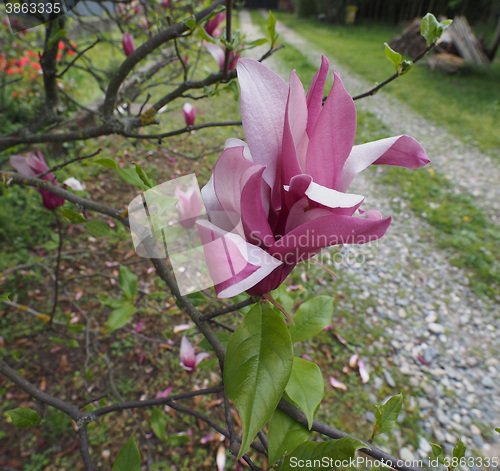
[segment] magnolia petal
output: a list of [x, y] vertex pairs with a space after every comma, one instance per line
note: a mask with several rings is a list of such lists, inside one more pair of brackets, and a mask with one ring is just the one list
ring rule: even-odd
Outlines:
[[63, 182], [64, 185], [66, 185], [75, 191], [84, 191], [84, 185], [74, 177], [70, 177]]
[[243, 154], [244, 147], [233, 147], [225, 150], [219, 158], [215, 166], [214, 173], [214, 183], [215, 193], [224, 211], [229, 211], [237, 214], [241, 214], [240, 202], [242, 190], [253, 173], [261, 172], [262, 167], [247, 160]]
[[205, 359], [209, 357], [210, 355], [209, 353], [205, 352], [201, 352], [195, 356], [195, 366], [196, 366], [200, 363]]
[[31, 167], [28, 162], [28, 158], [23, 156], [15, 155], [10, 157], [9, 161], [11, 166], [23, 175], [30, 176], [35, 176], [37, 173]]
[[286, 234], [268, 249], [268, 253], [280, 259], [286, 258], [289, 263], [305, 260], [322, 248], [339, 244], [358, 244], [370, 242], [383, 236], [391, 222], [391, 218], [377, 220], [334, 214], [330, 214], [309, 220]]
[[165, 389], [157, 394], [156, 394], [155, 398], [165, 398], [169, 396], [173, 389], [173, 387], [171, 386]]
[[234, 138], [230, 138], [226, 140], [224, 149], [226, 149], [236, 147], [242, 147], [244, 148], [243, 152], [243, 156], [248, 160], [252, 162], [253, 162], [253, 159], [251, 155], [250, 150], [247, 143], [240, 139]]
[[286, 109], [283, 135], [282, 158], [282, 183], [287, 184], [293, 176], [304, 173], [304, 169], [300, 169], [297, 153], [297, 148], [301, 142], [305, 133], [307, 124], [307, 106], [305, 92], [302, 84], [294, 71], [290, 75], [290, 85]]
[[405, 135], [378, 140], [353, 147], [351, 152], [344, 165], [340, 182], [338, 188], [341, 191], [346, 191], [356, 174], [360, 172], [372, 164], [379, 165], [390, 165], [404, 167], [410, 169], [420, 168], [430, 162], [422, 146], [414, 139]]
[[345, 162], [351, 152], [355, 137], [356, 129], [356, 111], [353, 100], [345, 89], [338, 73], [334, 70], [334, 81], [332, 89], [320, 113], [313, 131], [310, 137], [306, 161], [306, 173], [312, 176], [315, 182], [326, 187], [337, 189]]
[[359, 358], [358, 354], [354, 354], [350, 357], [349, 362], [349, 364], [350, 368], [354, 369], [356, 366], [358, 362], [358, 358]]
[[332, 387], [339, 389], [343, 391], [347, 391], [348, 390], [347, 386], [343, 383], [335, 379], [334, 377], [330, 376], [329, 380]]
[[194, 365], [195, 359], [195, 349], [185, 335], [181, 338], [180, 353], [181, 364], [188, 365]]
[[207, 221], [198, 221], [197, 224], [202, 241], [207, 265], [217, 293], [219, 298], [231, 297], [246, 291], [259, 282], [283, 263], [276, 259], [260, 248], [247, 242], [239, 235], [225, 232]]
[[173, 331], [174, 334], [176, 334], [183, 331], [189, 330], [191, 326], [191, 324], [182, 324], [174, 326]]
[[361, 204], [364, 200], [364, 196], [360, 195], [345, 193], [329, 188], [320, 185], [312, 181], [306, 191], [305, 194], [309, 199], [327, 207], [334, 208], [352, 208]]
[[223, 444], [222, 444], [218, 447], [216, 459], [217, 469], [219, 471], [224, 471], [226, 464], [226, 454], [225, 449]]
[[265, 168], [260, 166], [260, 171], [253, 174], [243, 188], [241, 195], [241, 218], [247, 241], [255, 245], [259, 245], [263, 244], [267, 246], [271, 245], [275, 240], [272, 230], [267, 219], [269, 208], [265, 208], [264, 204], [269, 204], [268, 198], [263, 201], [262, 194], [262, 189], [263, 183], [267, 188], [267, 184], [262, 179], [262, 174]]
[[320, 67], [312, 79], [307, 96], [308, 116], [307, 129], [307, 133], [310, 137], [315, 126], [323, 105], [323, 98], [325, 82], [328, 74], [329, 66], [329, 60], [324, 56], [322, 56], [322, 61]]
[[[244, 133], [255, 162], [267, 167], [262, 178], [274, 189], [277, 172], [278, 158], [281, 152], [283, 136], [284, 119], [289, 87], [278, 75], [262, 64], [252, 59], [245, 58], [239, 60], [237, 70], [241, 91], [241, 111]], [[273, 199], [273, 206], [277, 209], [278, 202]]]
[[221, 69], [222, 68], [224, 67], [225, 57], [225, 53], [223, 49], [217, 45], [213, 43], [207, 41], [206, 43], [205, 41], [205, 46], [206, 50], [210, 53], [215, 60]]
[[366, 383], [369, 381], [370, 377], [363, 360], [360, 359], [358, 362], [358, 366], [360, 375], [362, 382], [362, 383]]

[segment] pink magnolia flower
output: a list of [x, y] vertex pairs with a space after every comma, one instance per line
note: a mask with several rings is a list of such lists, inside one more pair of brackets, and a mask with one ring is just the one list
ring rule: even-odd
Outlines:
[[134, 52], [135, 48], [133, 36], [130, 33], [126, 32], [123, 35], [122, 42], [124, 53], [128, 56], [129, 56]]
[[[194, 107], [189, 103], [185, 103], [183, 106], [183, 113], [185, 121], [187, 126], [193, 126], [195, 122], [196, 117], [198, 113], [198, 107]], [[199, 113], [202, 114], [202, 112]]]
[[[212, 56], [216, 61], [221, 69], [224, 67], [225, 57], [225, 51], [221, 47], [216, 44], [206, 41], [205, 43], [205, 47]], [[241, 48], [237, 48], [235, 51], [231, 51], [229, 58], [228, 70], [234, 70], [238, 61], [241, 50]]]
[[[16, 155], [10, 157], [10, 164], [21, 174], [31, 177], [44, 173], [49, 169], [41, 151], [38, 151], [38, 156], [31, 154], [25, 157], [24, 156]], [[49, 210], [53, 210], [64, 204], [65, 200], [62, 198], [44, 189], [37, 189], [42, 196], [43, 205]], [[59, 185], [53, 173], [50, 173], [40, 178], [43, 180], [49, 181], [55, 185]]]
[[175, 196], [178, 200], [176, 207], [179, 218], [179, 222], [181, 226], [188, 229], [194, 227], [197, 217], [203, 212], [203, 204], [199, 188], [195, 179], [192, 186], [186, 191], [184, 191], [178, 186], [176, 187]]
[[383, 217], [378, 210], [358, 210], [365, 197], [345, 192], [356, 174], [372, 164], [396, 165], [408, 168], [417, 168], [429, 162], [424, 150], [416, 140], [407, 136], [399, 136], [355, 146], [356, 114], [354, 102], [345, 89], [338, 73], [334, 70], [334, 84], [324, 105], [322, 103], [324, 86], [329, 67], [328, 59], [323, 57], [321, 66], [313, 79], [307, 95], [296, 73], [292, 70], [289, 86], [279, 76], [262, 64], [251, 59], [240, 59], [237, 68], [241, 92], [241, 113], [246, 142], [236, 139], [229, 139], [202, 194], [209, 220], [197, 222], [207, 263], [218, 297], [231, 297], [245, 291], [253, 295], [263, 295], [279, 286], [297, 263], [317, 254], [324, 247], [346, 243], [364, 243], [383, 237], [392, 219]]
[[222, 32], [222, 28], [220, 28], [221, 23], [226, 19], [226, 12], [219, 12], [211, 19], [207, 22], [205, 26], [205, 30], [209, 36], [216, 37], [221, 36]]
[[195, 349], [189, 341], [184, 335], [181, 340], [180, 355], [180, 364], [189, 374], [193, 374], [197, 365], [209, 356], [209, 353], [203, 352], [195, 355]]

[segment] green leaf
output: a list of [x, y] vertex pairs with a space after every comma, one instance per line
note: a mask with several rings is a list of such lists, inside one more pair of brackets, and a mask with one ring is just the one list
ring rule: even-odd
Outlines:
[[289, 381], [286, 387], [286, 392], [293, 402], [297, 404], [300, 409], [305, 413], [307, 418], [309, 429], [311, 428], [313, 420], [314, 412], [321, 402], [324, 392], [324, 381], [319, 367], [315, 364], [301, 358], [295, 357], [293, 360], [293, 366]]
[[384, 43], [385, 47], [385, 55], [389, 60], [391, 62], [395, 65], [397, 75], [401, 73], [400, 63], [401, 65], [402, 55], [398, 53], [391, 48], [388, 43]]
[[275, 44], [278, 36], [275, 29], [276, 25], [276, 18], [274, 14], [270, 11], [269, 10], [267, 25], [268, 35], [271, 45], [271, 49]]
[[122, 265], [120, 266], [118, 282], [127, 300], [133, 301], [137, 293], [137, 275], [128, 268]]
[[224, 381], [227, 397], [233, 401], [239, 412], [242, 424], [243, 434], [239, 458], [247, 451], [253, 438], [269, 419], [277, 406], [289, 379], [293, 362], [293, 350], [289, 332], [280, 314], [276, 312], [272, 306], [260, 302], [248, 312], [241, 324], [233, 334], [228, 344], [224, 368]]
[[64, 217], [71, 222], [76, 224], [81, 223], [86, 221], [84, 217], [82, 215], [75, 211], [67, 207], [61, 207], [61, 212], [63, 216]]
[[97, 159], [92, 162], [94, 163], [103, 166], [107, 168], [113, 169], [117, 169], [118, 167], [117, 163], [113, 160], [108, 158], [105, 158], [101, 159]]
[[269, 458], [268, 456], [269, 465], [273, 464], [284, 455], [288, 454], [298, 446], [309, 438], [310, 434], [308, 429], [284, 412], [276, 408], [269, 422], [268, 440]]
[[138, 175], [142, 181], [147, 187], [147, 188], [151, 188], [154, 186], [151, 182], [142, 168], [136, 163], [135, 164], [135, 170]]
[[452, 22], [452, 20], [446, 20], [440, 23], [432, 13], [428, 13], [422, 20], [421, 25], [421, 34], [426, 40], [427, 47], [429, 46], [438, 39], [440, 38], [443, 32]]
[[184, 19], [184, 23], [189, 29], [193, 29], [196, 28], [197, 24], [197, 23], [194, 17], [191, 16], [185, 20]]
[[13, 424], [17, 427], [21, 427], [25, 428], [37, 425], [40, 421], [40, 418], [38, 414], [35, 410], [28, 408], [24, 408], [20, 407], [6, 412], [11, 419]]
[[97, 220], [89, 220], [87, 221], [86, 221], [85, 225], [87, 229], [93, 236], [98, 237], [103, 237], [109, 235], [110, 231], [110, 227], [108, 225], [101, 221]]
[[433, 455], [433, 457], [438, 460], [439, 463], [444, 464], [444, 455], [442, 451], [441, 446], [438, 445], [433, 443], [428, 443], [430, 444]]
[[66, 342], [66, 346], [69, 348], [79, 348], [80, 345], [76, 339], [71, 339], [67, 341]]
[[[306, 441], [300, 445], [292, 452], [290, 456], [285, 457], [281, 471], [294, 471], [298, 469], [296, 465], [301, 462], [306, 465], [299, 468], [302, 471], [315, 471], [319, 468], [313, 466], [316, 459], [321, 463], [330, 464], [332, 466], [321, 466], [322, 471], [337, 469], [339, 462], [336, 467], [334, 462], [345, 461], [348, 463], [351, 458], [354, 458], [356, 450], [363, 448], [368, 448], [368, 445], [361, 441], [350, 437], [345, 437], [340, 439], [321, 442]], [[292, 455], [294, 459], [293, 463], [289, 460]], [[324, 458], [328, 459], [327, 463]], [[309, 462], [310, 466], [306, 464]]]
[[154, 407], [152, 411], [151, 422], [150, 420], [151, 427], [155, 435], [161, 440], [165, 441], [166, 439], [165, 432], [167, 424], [167, 419], [163, 411], [157, 407]]
[[495, 431], [499, 433], [500, 433], [500, 428], [495, 428]]
[[127, 441], [118, 454], [116, 459], [113, 464], [112, 471], [140, 471], [141, 465], [141, 458], [140, 453], [134, 438], [133, 433]]
[[459, 439], [456, 444], [453, 450], [453, 458], [457, 458], [457, 461], [460, 462], [460, 461], [465, 455], [466, 447], [463, 442]]
[[403, 60], [401, 63], [401, 70], [400, 74], [403, 75], [410, 71], [413, 67], [414, 65], [413, 61], [409, 60]]
[[377, 405], [376, 420], [373, 433], [372, 438], [377, 434], [385, 433], [391, 430], [396, 424], [397, 419], [402, 406], [403, 400], [403, 396], [401, 393], [397, 395], [392, 397], [383, 405]]
[[111, 312], [107, 322], [107, 325], [111, 331], [118, 329], [124, 326], [128, 323], [135, 312], [135, 307], [129, 303], [125, 303], [120, 307]]
[[262, 39], [255, 40], [248, 43], [246, 43], [246, 49], [251, 49], [262, 45], [267, 43], [269, 40], [265, 38], [260, 38]]
[[326, 296], [318, 296], [303, 303], [298, 309], [293, 317], [295, 324], [290, 326], [290, 334], [294, 343], [304, 341], [312, 337], [317, 334], [331, 323], [333, 311], [333, 298]]
[[10, 293], [1, 293], [0, 296], [0, 302], [9, 301], [10, 301], [9, 297]]
[[146, 185], [138, 174], [135, 168], [121, 168], [114, 160], [107, 158], [102, 159], [97, 159], [91, 162], [112, 169], [116, 170], [120, 177], [126, 182], [134, 186], [139, 188], [144, 191], [148, 190], [150, 187]]

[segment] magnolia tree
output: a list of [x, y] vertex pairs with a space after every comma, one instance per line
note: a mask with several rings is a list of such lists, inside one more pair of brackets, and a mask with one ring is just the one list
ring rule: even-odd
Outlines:
[[[105, 234], [110, 227], [90, 217], [92, 213], [104, 214], [130, 230], [137, 254], [148, 259], [156, 273], [208, 343], [218, 361], [220, 383], [173, 394], [171, 386], [152, 399], [113, 402], [100, 408], [91, 396], [85, 409], [39, 388], [1, 359], [0, 372], [37, 402], [37, 408], [18, 407], [8, 412], [14, 427], [31, 427], [43, 420], [46, 405], [59, 410], [73, 419], [85, 470], [94, 470], [95, 460], [89, 447], [88, 424], [119, 411], [151, 409], [151, 430], [164, 439], [165, 421], [160, 405], [197, 418], [225, 438], [216, 458], [219, 471], [225, 468], [227, 447], [234, 458], [234, 468], [312, 469], [319, 463], [329, 470], [366, 456], [399, 470], [419, 469], [373, 445], [374, 438], [394, 427], [403, 401], [401, 394], [378, 406], [374, 428], [364, 440], [314, 419], [324, 395], [324, 380], [319, 367], [308, 359], [294, 355], [294, 346], [312, 338], [332, 323], [333, 299], [327, 296], [312, 297], [294, 309], [281, 285], [298, 263], [315, 257], [323, 248], [341, 244], [362, 244], [382, 237], [392, 221], [375, 209], [362, 207], [364, 196], [347, 192], [355, 175], [371, 165], [394, 165], [415, 169], [429, 163], [424, 150], [413, 138], [403, 135], [355, 146], [356, 114], [354, 100], [371, 94], [404, 73], [432, 47], [446, 26], [428, 14], [421, 24], [428, 48], [410, 62], [386, 45], [386, 54], [397, 70], [388, 80], [354, 99], [347, 93], [336, 70], [332, 89], [325, 94], [325, 83], [332, 70], [327, 58], [318, 58], [319, 68], [306, 92], [294, 70], [287, 83], [261, 62], [278, 48], [273, 15], [268, 20], [269, 38], [250, 44], [231, 28], [232, 4], [221, 0], [205, 6], [166, 1], [118, 3], [107, 15], [115, 22], [111, 34], [94, 33], [95, 40], [66, 38], [67, 17], [39, 18], [45, 34], [38, 43], [30, 30], [17, 33], [16, 46], [0, 54], [4, 87], [27, 86], [24, 74], [41, 71], [43, 83], [33, 84], [31, 117], [0, 139], [0, 145], [16, 172], [3, 168], [3, 184], [35, 187], [41, 195], [40, 217], [56, 212], [60, 235], [65, 223], [82, 224], [95, 235]], [[202, 127], [224, 126], [235, 122], [210, 122], [196, 126], [197, 107], [193, 102], [226, 88], [234, 89], [236, 77], [240, 89], [241, 119], [246, 141], [229, 137], [207, 184], [200, 191], [195, 178], [188, 176], [157, 185], [140, 165], [122, 168], [112, 159], [94, 159], [96, 163], [115, 170], [125, 180], [143, 192], [123, 211], [84, 196], [85, 187], [72, 177], [59, 184], [56, 175], [69, 166], [97, 156], [100, 150], [51, 166], [36, 145], [88, 140], [107, 135], [164, 140], [183, 132], [195, 139], [191, 132]], [[121, 302], [113, 304], [104, 334], [124, 327], [134, 315], [138, 276], [122, 265], [118, 280], [123, 293]], [[79, 103], [64, 75], [75, 67], [93, 78], [104, 94], [92, 108]], [[124, 59], [110, 72], [94, 68], [88, 52], [101, 40], [123, 51]], [[133, 434], [114, 459], [113, 470], [140, 471], [142, 459]], [[180, 344], [180, 364], [190, 376], [210, 354], [198, 351], [185, 336]], [[185, 399], [211, 395], [222, 400], [225, 422], [184, 404]], [[158, 115], [170, 104], [181, 105], [186, 125], [165, 131]], [[60, 242], [55, 277], [53, 310], [46, 314], [24, 307], [49, 325], [57, 323]], [[436, 459], [454, 469], [464, 456], [464, 446], [459, 440], [451, 458], [445, 458], [437, 444], [433, 449]], [[243, 50], [268, 42], [270, 51], [259, 61], [238, 58]], [[204, 305], [213, 292], [219, 299], [233, 299], [218, 310], [207, 310]], [[214, 58], [215, 71], [198, 70], [200, 59], [209, 54]], [[148, 90], [158, 85], [169, 91], [151, 104]], [[365, 380], [367, 374], [362, 360], [353, 355], [351, 362]], [[240, 311], [237, 325], [224, 325], [223, 316]], [[83, 111], [93, 118], [88, 126], [74, 126]], [[6, 293], [0, 296], [5, 306], [22, 307]], [[231, 338], [221, 335], [221, 328], [231, 331]], [[142, 105], [134, 111], [131, 105], [140, 100]], [[89, 339], [90, 321], [83, 328]], [[21, 145], [34, 149], [23, 153]], [[331, 377], [332, 386], [342, 386]]]

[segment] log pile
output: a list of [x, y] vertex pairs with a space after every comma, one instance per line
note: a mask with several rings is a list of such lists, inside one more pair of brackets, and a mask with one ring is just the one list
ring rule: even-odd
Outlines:
[[[453, 72], [466, 63], [475, 64], [482, 66], [488, 66], [490, 62], [481, 44], [472, 31], [466, 18], [462, 16], [458, 16], [454, 18], [453, 22], [445, 31], [435, 47], [433, 55], [429, 57], [429, 62], [432, 68], [438, 67], [450, 72]], [[420, 18], [416, 18], [403, 32], [402, 34], [392, 39], [389, 43], [391, 48], [411, 58], [415, 56], [425, 49], [426, 45], [425, 39], [420, 35]]]

